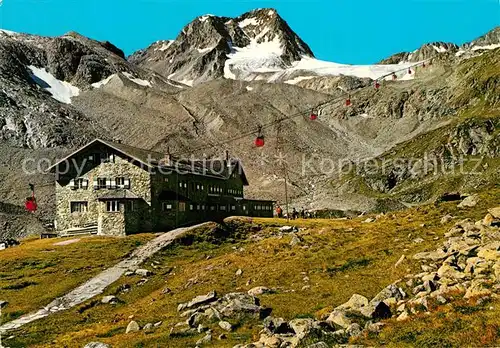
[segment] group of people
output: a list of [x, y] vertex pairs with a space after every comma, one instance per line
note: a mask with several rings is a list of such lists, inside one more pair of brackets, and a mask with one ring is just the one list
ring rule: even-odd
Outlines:
[[[303, 208], [299, 211], [295, 208], [294, 207], [290, 215], [290, 219], [294, 220], [299, 218], [303, 219], [314, 218], [314, 213], [307, 211]], [[276, 208], [276, 216], [279, 218], [288, 218], [287, 214], [284, 214], [283, 210], [279, 204]]]

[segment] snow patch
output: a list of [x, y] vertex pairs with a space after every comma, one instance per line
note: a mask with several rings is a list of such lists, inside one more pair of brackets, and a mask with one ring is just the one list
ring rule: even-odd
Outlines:
[[51, 93], [53, 98], [63, 103], [67, 104], [71, 104], [71, 98], [80, 94], [80, 89], [67, 82], [59, 80], [52, 75], [43, 68], [38, 68], [32, 65], [27, 67], [32, 73], [31, 77], [39, 86]]
[[272, 16], [276, 13], [275, 12], [274, 10], [270, 10], [268, 13], [268, 16]]
[[314, 72], [316, 75], [323, 76], [337, 76], [341, 75], [352, 76], [363, 78], [379, 79], [380, 77], [402, 69], [406, 69], [415, 64], [416, 63], [406, 63], [390, 65], [348, 65], [322, 61], [314, 58], [303, 56], [301, 60], [294, 63], [292, 67], [288, 70], [293, 71], [302, 70]]
[[443, 46], [437, 46], [433, 45], [433, 48], [439, 53], [443, 53], [447, 52], [447, 49]]
[[0, 29], [0, 34], [4, 34], [8, 36], [13, 36], [18, 34], [15, 32], [3, 29]]
[[199, 17], [199, 21], [202, 22], [206, 22], [210, 17], [214, 17], [213, 16], [212, 14], [209, 14]]
[[318, 76], [299, 76], [295, 78], [284, 82], [288, 84], [294, 85], [302, 81], [312, 79]]
[[137, 84], [143, 86], [147, 87], [151, 87], [151, 83], [148, 81], [140, 79], [135, 77], [131, 74], [127, 72], [123, 72], [123, 75], [127, 77], [128, 79]]
[[259, 24], [255, 18], [248, 18], [238, 23], [240, 28], [244, 28], [250, 25], [257, 26]]
[[212, 51], [215, 48], [213, 47], [209, 47], [201, 49], [197, 48], [197, 51], [202, 54]]
[[182, 79], [184, 80], [178, 81], [178, 82], [188, 86], [193, 86], [194, 82], [194, 80]]
[[111, 75], [105, 79], [98, 82], [92, 84], [92, 87], [97, 88], [99, 88], [105, 85], [110, 82], [113, 77], [117, 75], [116, 74], [112, 74], [114, 75]]
[[168, 41], [163, 41], [163, 43], [161, 47], [155, 48], [155, 51], [164, 51], [168, 49], [175, 41], [176, 40], [166, 40]]
[[226, 79], [235, 79], [236, 77], [232, 71], [235, 69], [246, 73], [257, 72], [263, 73], [266, 72], [276, 72], [282, 70], [283, 62], [280, 56], [284, 53], [278, 38], [273, 39], [275, 40], [258, 43], [256, 39], [252, 39], [251, 43], [247, 46], [242, 48], [232, 46], [232, 53], [226, 57], [230, 58], [226, 61], [224, 70]]
[[500, 47], [500, 44], [490, 44], [492, 45], [488, 45], [480, 46], [476, 45], [472, 47], [472, 51], [483, 50], [492, 50]]

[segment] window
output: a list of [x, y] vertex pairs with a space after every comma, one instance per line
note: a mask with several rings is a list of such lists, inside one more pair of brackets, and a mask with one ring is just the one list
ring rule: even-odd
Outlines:
[[226, 206], [222, 205], [220, 207], [221, 212], [222, 211], [226, 211]]
[[106, 208], [107, 212], [119, 212], [120, 210], [120, 205], [118, 201], [107, 201], [106, 204]]
[[215, 211], [216, 206], [215, 208], [215, 206], [211, 206], [210, 209], [211, 211]]
[[231, 208], [233, 212], [234, 211], [236, 210], [236, 206], [232, 206]]
[[95, 188], [98, 189], [106, 189], [107, 187], [106, 182], [106, 178], [97, 178], [95, 184]]
[[179, 202], [179, 211], [181, 212], [185, 212], [186, 210], [186, 203], [184, 202]]
[[75, 179], [75, 187], [78, 189], [87, 189], [88, 187], [88, 180], [79, 178], [81, 179]]
[[163, 181], [168, 183], [169, 182], [169, 178], [167, 177], [166, 177], [163, 179], [165, 180]]
[[194, 206], [192, 205], [190, 205], [190, 210], [193, 211], [194, 210]]
[[243, 206], [242, 207], [243, 211], [246, 211], [247, 207], [245, 205]]
[[173, 208], [172, 204], [166, 202], [162, 202], [162, 210], [165, 211], [169, 211], [173, 209]]
[[118, 177], [115, 179], [115, 183], [116, 187], [120, 188], [124, 188], [125, 184], [125, 178], [123, 177]]
[[79, 178], [80, 179], [74, 179], [70, 180], [69, 186], [71, 190], [83, 189], [87, 189], [88, 187], [88, 180]]
[[112, 154], [106, 153], [100, 153], [100, 163], [104, 163], [113, 162], [114, 164], [114, 156]]
[[136, 210], [135, 207], [135, 201], [132, 200], [127, 202], [127, 211], [128, 211], [132, 212]]
[[71, 201], [70, 206], [71, 213], [84, 213], [88, 211], [88, 202], [72, 202]]

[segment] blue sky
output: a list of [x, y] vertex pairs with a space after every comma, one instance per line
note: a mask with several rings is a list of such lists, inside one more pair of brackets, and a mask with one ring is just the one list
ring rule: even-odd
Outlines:
[[371, 64], [396, 52], [412, 50], [427, 42], [438, 41], [450, 41], [459, 44], [469, 41], [500, 25], [500, 0], [318, 0], [258, 1], [248, 0], [238, 1], [224, 0], [206, 1], [184, 0], [23, 0], [3, 0], [0, 10], [0, 28], [43, 35], [56, 36], [72, 30], [93, 38], [112, 42], [129, 54], [157, 40], [175, 38], [183, 26], [199, 15], [210, 13], [215, 15], [236, 16], [254, 8], [273, 7], [310, 46], [318, 58], [342, 63], [361, 64]]

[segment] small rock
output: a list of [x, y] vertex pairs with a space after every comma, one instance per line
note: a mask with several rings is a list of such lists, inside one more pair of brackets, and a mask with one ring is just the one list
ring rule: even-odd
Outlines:
[[158, 327], [162, 325], [164, 323], [161, 321], [154, 323], [154, 327]]
[[223, 333], [224, 334], [220, 334], [218, 337], [218, 340], [223, 340], [227, 338], [227, 335]]
[[153, 325], [152, 323], [148, 323], [141, 329], [144, 331], [151, 331], [153, 329]]
[[83, 347], [86, 348], [109, 348], [111, 347], [107, 344], [100, 342], [90, 342]]
[[212, 338], [212, 337], [211, 333], [207, 333], [205, 336], [197, 341], [196, 344], [198, 346], [211, 342]]
[[368, 218], [365, 220], [361, 222], [363, 223], [372, 223], [376, 221], [376, 219], [372, 217]]
[[167, 287], [168, 288], [163, 289], [161, 293], [164, 294], [169, 294], [173, 291], [171, 289]]
[[413, 240], [413, 243], [418, 244], [420, 244], [424, 242], [424, 239], [421, 238], [417, 238]]
[[301, 243], [301, 241], [299, 237], [295, 234], [293, 234], [291, 239], [290, 244], [292, 247], [297, 245]]
[[137, 269], [136, 271], [135, 269], [135, 274], [138, 275], [146, 277], [146, 276], [150, 276], [152, 274], [151, 271], [144, 269]]
[[131, 321], [128, 325], [126, 329], [126, 333], [136, 332], [140, 330], [140, 328], [137, 322], [135, 321]]
[[486, 226], [491, 226], [495, 220], [495, 218], [489, 212], [484, 218], [482, 222], [483, 225]]
[[133, 276], [135, 273], [132, 271], [127, 271], [123, 274], [126, 276]]
[[233, 330], [233, 328], [231, 324], [229, 322], [225, 321], [219, 321], [218, 325], [224, 330], [229, 332]]
[[238, 269], [235, 274], [237, 276], [241, 276], [243, 273], [242, 269]]
[[396, 263], [394, 266], [396, 268], [404, 261], [406, 256], [403, 254], [400, 258]]
[[4, 300], [0, 300], [0, 309], [2, 309], [6, 307], [9, 303], [9, 302]]
[[451, 222], [453, 220], [453, 216], [449, 214], [445, 215], [441, 220], [441, 224], [445, 224]]
[[106, 304], [116, 304], [118, 302], [118, 298], [116, 296], [112, 296], [113, 295], [109, 296], [104, 296], [101, 301], [101, 303]]
[[407, 312], [405, 311], [403, 311], [397, 318], [396, 320], [399, 321], [404, 321], [410, 318], [409, 317], [409, 316]]
[[293, 231], [294, 229], [294, 227], [290, 226], [284, 226], [280, 228], [279, 229], [280, 232], [288, 233]]
[[350, 335], [348, 336], [356, 337], [360, 335], [361, 333], [361, 329], [360, 325], [356, 323], [352, 323], [346, 330], [346, 332]]
[[266, 287], [261, 286], [250, 289], [248, 292], [248, 294], [252, 296], [260, 296], [260, 295], [272, 293], [272, 290]]
[[433, 281], [429, 280], [425, 280], [423, 286], [428, 293], [432, 292], [436, 290], [436, 286]]
[[436, 300], [438, 303], [442, 305], [447, 303], [447, 302], [446, 298], [441, 295], [438, 295], [436, 298]]

